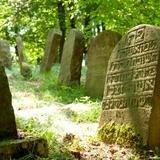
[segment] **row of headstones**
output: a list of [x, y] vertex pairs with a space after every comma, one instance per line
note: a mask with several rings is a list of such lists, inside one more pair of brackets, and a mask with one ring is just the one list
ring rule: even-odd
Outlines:
[[[22, 39], [20, 36], [17, 36], [15, 42], [16, 40], [16, 43], [15, 52], [18, 59], [19, 64], [20, 68], [20, 73], [25, 77], [31, 77], [31, 73], [32, 71], [30, 65], [29, 67], [29, 63], [27, 63], [24, 52], [24, 47]], [[10, 51], [10, 45], [9, 41], [5, 40], [0, 40], [0, 61], [3, 65], [5, 67], [11, 69], [12, 63], [13, 58]]]
[[[104, 89], [102, 108], [102, 112], [100, 120], [100, 126], [107, 122], [114, 121], [117, 123], [131, 123], [134, 127], [137, 133], [141, 135], [145, 144], [147, 144], [151, 147], [160, 146], [160, 82], [159, 84], [160, 76], [160, 63], [159, 59], [160, 51], [160, 28], [149, 25], [140, 25], [128, 31], [120, 40], [120, 35], [111, 31], [107, 31], [92, 39], [91, 40], [88, 52], [88, 69], [86, 87], [88, 94], [93, 95], [102, 95]], [[83, 53], [84, 46], [82, 34], [76, 30], [72, 30], [65, 41], [61, 64], [59, 81], [64, 84], [80, 84], [80, 72]], [[105, 84], [105, 90], [104, 87], [104, 82]]]
[[[117, 123], [131, 123], [135, 126], [135, 130], [143, 137], [144, 143], [148, 143], [150, 147], [160, 146], [160, 124], [159, 126], [160, 118], [160, 82], [159, 84], [160, 76], [160, 63], [159, 59], [160, 49], [160, 28], [148, 25], [141, 25], [132, 29], [125, 34], [117, 44], [113, 50], [111, 56], [108, 55], [109, 61], [108, 63], [106, 58], [101, 58], [106, 62], [103, 62], [108, 64], [105, 85], [102, 107], [102, 112], [100, 120], [100, 126], [107, 122], [114, 121]], [[74, 74], [72, 76], [72, 70], [75, 73], [79, 72], [80, 66], [81, 61], [77, 62], [73, 62], [77, 57], [78, 52], [78, 58], [82, 61], [83, 45], [82, 34], [72, 29], [71, 34], [76, 36], [67, 37], [64, 47], [64, 53], [62, 58], [61, 71], [63, 66], [64, 70], [60, 72], [60, 77], [62, 83], [70, 82], [79, 83], [79, 76], [78, 81]], [[6, 77], [4, 73], [3, 68], [0, 68], [1, 79], [0, 88], [2, 92], [0, 92], [0, 98], [1, 110], [0, 121], [1, 125], [0, 134], [1, 137], [16, 137], [16, 131], [15, 122], [13, 114], [13, 110], [11, 106], [11, 97], [8, 91], [8, 84], [4, 82], [6, 81]], [[68, 72], [67, 79], [62, 77]], [[99, 68], [97, 72], [101, 72], [103, 69]], [[70, 50], [73, 50], [72, 54], [68, 54]], [[100, 85], [99, 80], [96, 81], [97, 85]], [[9, 99], [9, 101], [5, 103], [4, 102], [5, 99]], [[74, 64], [72, 69], [69, 64]], [[7, 114], [10, 118], [4, 118]], [[98, 57], [94, 58], [98, 61]], [[76, 49], [72, 46], [77, 46]], [[110, 40], [107, 41], [112, 44]], [[103, 47], [104, 47], [107, 45], [105, 43]], [[92, 40], [94, 43], [95, 39]]]
[[[64, 44], [63, 51], [62, 55], [61, 62], [59, 77], [59, 82], [60, 84], [69, 85], [76, 84], [80, 84], [81, 68], [82, 61], [84, 49], [84, 42], [82, 33], [75, 29], [72, 29], [70, 33], [67, 36]], [[56, 31], [53, 29], [52, 28], [49, 32], [46, 45], [45, 53], [42, 61], [41, 68], [41, 72], [46, 71], [50, 71], [53, 64], [55, 60], [57, 54], [58, 48], [60, 44], [61, 37], [61, 33]]]
[[[103, 96], [104, 86], [107, 66], [110, 55], [117, 42], [120, 40], [121, 36], [116, 32], [112, 32], [114, 31], [106, 30], [108, 31], [104, 31], [96, 37], [92, 38], [90, 41], [87, 54], [87, 64], [88, 70], [86, 78], [86, 91], [87, 95], [96, 97], [97, 96]], [[72, 29], [70, 33], [68, 35], [64, 44], [63, 53], [62, 55], [60, 71], [59, 76], [59, 83], [65, 85], [80, 84], [81, 72], [82, 61], [84, 52], [84, 39], [82, 33], [75, 29]], [[61, 34], [53, 29], [51, 29], [48, 35], [45, 52], [44, 58], [43, 58], [41, 66], [41, 71], [50, 71], [53, 64], [55, 60], [59, 44], [60, 44]]]
[[[89, 49], [87, 55], [88, 69], [86, 81], [86, 91], [87, 95], [92, 96], [103, 96], [104, 85], [108, 59], [114, 47], [121, 37], [118, 33], [111, 31], [104, 31], [96, 37], [92, 38], [90, 41]], [[81, 70], [84, 48], [84, 41], [82, 33], [73, 28], [67, 37], [65, 42], [62, 56], [60, 72], [59, 77], [59, 83], [66, 85], [76, 84], [80, 84]], [[47, 71], [51, 70], [51, 68], [55, 60], [60, 42], [61, 37], [61, 33], [51, 29], [48, 34], [48, 36], [44, 55], [41, 66], [41, 71]], [[16, 39], [16, 52], [19, 59], [20, 68], [21, 74], [25, 77], [30, 76], [31, 70], [27, 64], [25, 59], [23, 43], [21, 37], [17, 36]], [[11, 57], [9, 51], [9, 45], [8, 41], [4, 41], [0, 40], [0, 59], [6, 67], [11, 67]], [[99, 84], [96, 84], [98, 80]]]

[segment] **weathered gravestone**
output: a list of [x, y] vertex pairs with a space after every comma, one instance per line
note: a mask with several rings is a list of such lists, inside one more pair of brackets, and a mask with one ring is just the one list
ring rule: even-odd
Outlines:
[[24, 59], [26, 59], [24, 55], [24, 47], [22, 39], [20, 36], [17, 36], [16, 39], [16, 53], [18, 57], [20, 62], [25, 62], [26, 60]]
[[55, 60], [58, 50], [58, 48], [60, 44], [61, 37], [61, 33], [56, 31], [53, 29], [51, 29], [48, 34], [48, 36], [46, 46], [44, 55], [41, 66], [41, 71], [50, 71], [51, 68]]
[[110, 55], [113, 49], [117, 43], [120, 39], [121, 38], [120, 34], [117, 33], [109, 30], [105, 31], [104, 31], [97, 36], [91, 39], [88, 52], [87, 51], [88, 69], [86, 79], [86, 92], [88, 96], [94, 97], [103, 96], [105, 80], [108, 62]]
[[127, 32], [117, 45], [113, 51], [109, 60], [106, 79], [104, 96], [103, 98], [101, 119], [100, 120], [100, 127], [106, 122], [114, 121], [117, 123], [132, 123], [135, 128], [135, 131], [139, 133], [143, 137], [144, 143], [146, 143], [151, 147], [160, 146], [160, 59], [160, 28], [149, 25], [140, 25]]
[[4, 66], [8, 68], [10, 68], [12, 64], [10, 50], [10, 45], [8, 41], [6, 40], [0, 40], [0, 60], [3, 65]]
[[64, 45], [62, 57], [61, 62], [59, 78], [59, 83], [62, 84], [67, 85], [78, 84], [78, 85], [80, 84], [81, 68], [82, 61], [84, 48], [84, 42], [82, 33], [76, 30], [77, 29], [72, 29], [68, 36], [67, 37]]
[[17, 36], [16, 39], [16, 53], [18, 57], [19, 61], [20, 68], [20, 72], [23, 77], [28, 78], [32, 76], [32, 71], [30, 66], [26, 61], [26, 59], [24, 53], [24, 47], [22, 39], [20, 36]]
[[11, 95], [9, 87], [7, 78], [5, 72], [4, 68], [0, 62], [0, 140], [12, 138], [17, 138], [17, 133], [15, 119], [14, 111], [13, 111]]
[[0, 159], [3, 160], [8, 160], [22, 157], [27, 155], [31, 153], [37, 155], [41, 157], [47, 157], [48, 155], [48, 147], [46, 139], [34, 137], [25, 139], [17, 139], [19, 138], [17, 132], [15, 118], [14, 111], [12, 105], [12, 98], [11, 93], [10, 91], [7, 77], [5, 73], [4, 67], [0, 62]]

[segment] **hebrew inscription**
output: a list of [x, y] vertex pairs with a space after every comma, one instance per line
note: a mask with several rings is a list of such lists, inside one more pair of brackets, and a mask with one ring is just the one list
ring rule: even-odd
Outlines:
[[127, 33], [127, 35], [122, 38], [121, 42], [117, 45], [112, 54], [109, 62], [106, 80], [105, 90], [105, 94], [103, 100], [103, 110], [116, 108], [139, 107], [152, 107], [152, 101], [154, 90], [155, 83], [155, 79], [157, 74], [157, 68], [159, 56], [159, 48], [160, 40], [155, 37], [148, 37], [147, 27], [144, 25], [141, 26], [136, 28]]

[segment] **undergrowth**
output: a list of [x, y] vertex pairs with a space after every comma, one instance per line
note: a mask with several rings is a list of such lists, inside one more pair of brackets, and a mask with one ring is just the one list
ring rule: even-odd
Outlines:
[[[78, 113], [72, 114], [65, 112], [71, 120], [78, 122], [97, 122], [98, 118], [100, 114], [100, 99], [93, 99], [85, 95], [84, 81], [86, 72], [86, 68], [82, 69], [82, 86], [69, 86], [59, 85], [58, 81], [59, 67], [61, 67], [57, 64], [55, 64], [51, 71], [46, 73], [39, 73], [39, 66], [32, 66], [32, 77], [26, 80], [20, 75], [19, 66], [14, 64], [11, 70], [6, 70], [9, 80], [11, 90], [15, 93], [19, 92], [19, 94], [28, 94], [32, 95], [32, 99], [36, 101], [42, 100], [48, 104], [52, 104], [52, 102], [60, 102], [64, 104], [77, 103], [88, 104], [92, 106], [90, 110], [82, 113]], [[49, 158], [45, 160], [51, 159], [58, 160], [68, 159], [71, 160], [75, 159], [73, 155], [69, 151], [68, 147], [72, 147], [74, 146], [80, 149], [77, 141], [74, 141], [72, 145], [66, 147], [63, 143], [59, 143], [57, 139], [57, 133], [55, 133], [53, 128], [58, 127], [54, 123], [54, 115], [47, 117], [49, 118], [42, 121], [37, 118], [33, 117], [28, 119], [29, 118], [22, 118], [18, 117], [16, 118], [17, 124], [17, 128], [21, 129], [25, 133], [30, 135], [34, 135], [46, 138], [49, 144]], [[21, 97], [17, 97], [13, 95], [13, 98], [18, 101]], [[45, 105], [43, 102], [42, 105], [36, 105], [39, 107]], [[35, 107], [35, 103], [33, 107]]]
[[[14, 66], [13, 64], [12, 70], [7, 70], [8, 75], [10, 75], [10, 77], [12, 80], [11, 82], [14, 87], [14, 88], [16, 91], [20, 91], [31, 92], [37, 95], [40, 99], [43, 98], [44, 100], [61, 102], [62, 103], [67, 104], [75, 102], [88, 103], [83, 97], [86, 97], [85, 92], [84, 82], [86, 74], [86, 67], [82, 67], [82, 72], [81, 81], [82, 85], [78, 86], [70, 86], [60, 85], [58, 82], [58, 78], [60, 65], [55, 63], [50, 72], [40, 73], [39, 66], [32, 66], [32, 77], [28, 80], [25, 79], [20, 75], [18, 66], [15, 64]], [[97, 101], [94, 99], [90, 98], [91, 101]], [[18, 84], [17, 82], [18, 80]]]

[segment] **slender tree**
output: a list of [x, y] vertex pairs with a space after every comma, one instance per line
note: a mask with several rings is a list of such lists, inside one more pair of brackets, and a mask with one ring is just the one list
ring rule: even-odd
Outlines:
[[65, 16], [65, 6], [62, 0], [58, 0], [57, 3], [57, 8], [59, 23], [60, 29], [62, 33], [62, 37], [60, 43], [59, 57], [59, 61], [61, 61], [62, 54], [63, 52], [63, 48], [65, 40], [66, 29]]

